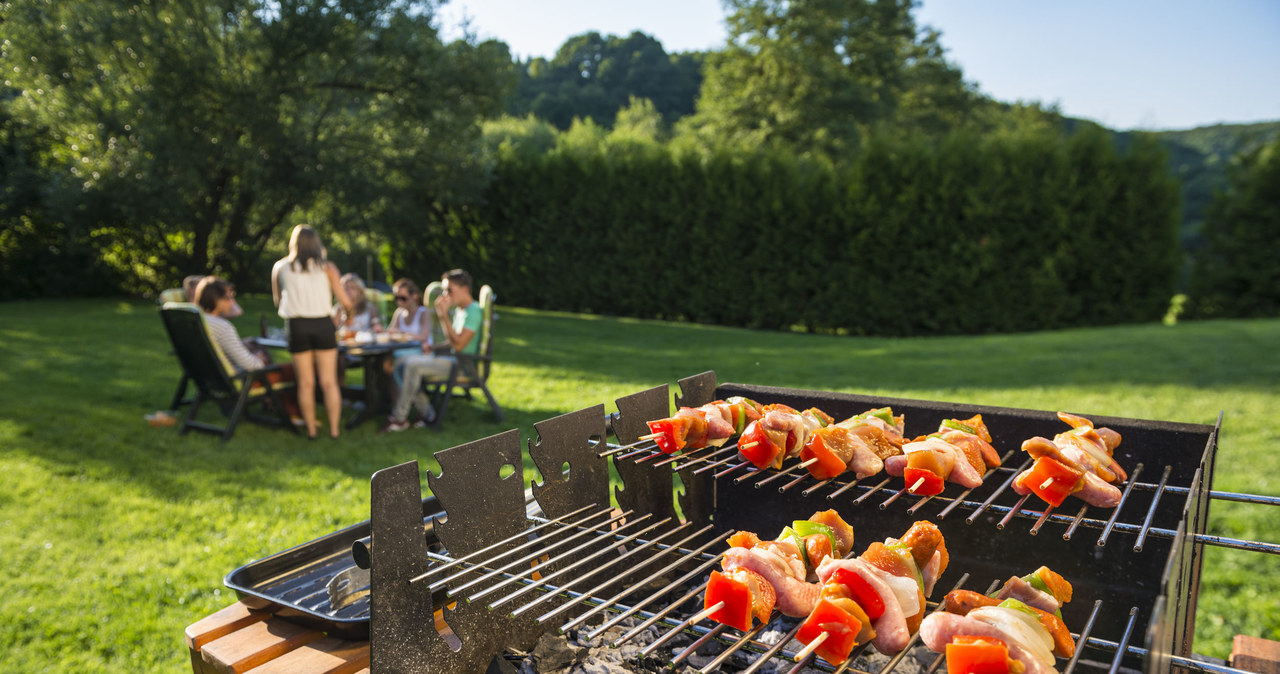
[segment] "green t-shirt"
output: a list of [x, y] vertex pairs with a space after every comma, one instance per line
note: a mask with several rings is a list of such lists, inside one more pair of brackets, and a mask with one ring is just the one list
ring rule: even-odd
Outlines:
[[464, 308], [454, 307], [452, 318], [452, 326], [455, 333], [460, 334], [466, 329], [470, 329], [475, 333], [461, 353], [478, 354], [480, 345], [480, 330], [483, 320], [483, 311], [477, 301], [473, 301]]

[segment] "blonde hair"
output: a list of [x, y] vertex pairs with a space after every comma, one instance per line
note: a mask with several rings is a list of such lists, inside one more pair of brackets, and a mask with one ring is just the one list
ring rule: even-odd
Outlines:
[[356, 286], [360, 291], [359, 297], [356, 299], [351, 311], [352, 314], [356, 314], [361, 313], [367, 310], [368, 300], [366, 292], [367, 287], [361, 278], [356, 273], [349, 273], [342, 275], [340, 281], [344, 288], [349, 284]]
[[[318, 234], [315, 229], [305, 224], [299, 224], [294, 227], [290, 236], [288, 257], [291, 268], [295, 270], [309, 270], [317, 268], [326, 261], [326, 252]], [[315, 261], [315, 268], [311, 263]]]

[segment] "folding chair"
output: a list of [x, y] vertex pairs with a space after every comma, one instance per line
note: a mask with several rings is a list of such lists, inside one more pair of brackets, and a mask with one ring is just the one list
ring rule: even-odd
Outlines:
[[493, 342], [492, 335], [493, 307], [497, 296], [489, 285], [484, 285], [480, 290], [478, 301], [482, 311], [483, 318], [480, 331], [472, 338], [478, 340], [479, 347], [476, 354], [458, 353], [452, 354], [455, 360], [447, 379], [427, 380], [423, 385], [436, 411], [435, 427], [439, 429], [446, 414], [450, 400], [457, 395], [471, 401], [473, 389], [480, 389], [487, 400], [496, 418], [500, 423], [504, 418], [503, 411], [487, 386], [492, 364]]
[[[269, 425], [283, 426], [297, 433], [286, 412], [279, 392], [293, 386], [292, 382], [271, 384], [267, 374], [284, 367], [278, 363], [261, 369], [234, 374], [234, 369], [211, 339], [200, 311], [192, 305], [183, 303], [170, 303], [161, 308], [160, 314], [185, 377], [195, 384], [196, 393], [180, 429], [181, 435], [192, 429], [221, 435], [224, 442], [230, 439], [240, 421], [245, 419]], [[228, 419], [224, 426], [195, 420], [200, 408], [207, 401], [212, 401]], [[270, 401], [270, 415], [264, 409]]]
[[[187, 391], [190, 384], [190, 379], [184, 372], [180, 377], [175, 393], [168, 408], [171, 411], [175, 411], [181, 406], [191, 404], [195, 398], [187, 396]], [[180, 305], [196, 308], [195, 304], [187, 302], [184, 288], [170, 288], [160, 293], [157, 302], [160, 307], [171, 305]]]

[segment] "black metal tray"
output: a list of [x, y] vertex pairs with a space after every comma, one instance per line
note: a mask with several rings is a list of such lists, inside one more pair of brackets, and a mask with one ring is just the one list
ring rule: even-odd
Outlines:
[[[241, 601], [252, 608], [269, 610], [294, 622], [324, 631], [331, 635], [349, 640], [367, 640], [369, 636], [369, 599], [365, 596], [336, 611], [330, 604], [327, 583], [338, 572], [355, 565], [352, 555], [352, 545], [370, 536], [370, 522], [366, 520], [321, 537], [239, 567], [225, 576], [224, 585], [236, 592]], [[432, 495], [422, 500], [424, 520], [443, 513], [439, 503]]]

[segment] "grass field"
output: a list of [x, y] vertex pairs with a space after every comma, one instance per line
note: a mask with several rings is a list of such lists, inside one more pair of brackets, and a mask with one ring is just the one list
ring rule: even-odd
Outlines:
[[[0, 547], [8, 562], [0, 584], [0, 656], [7, 671], [129, 672], [185, 670], [183, 627], [235, 599], [222, 585], [224, 574], [250, 561], [368, 518], [368, 477], [379, 468], [418, 458], [429, 466], [431, 452], [516, 427], [527, 437], [537, 421], [712, 369], [720, 380], [992, 405], [1209, 424], [1225, 411], [1215, 490], [1280, 495], [1277, 413], [1280, 409], [1280, 320], [1214, 322], [1088, 329], [1021, 335], [890, 340], [773, 333], [499, 308], [493, 390], [509, 414], [506, 423], [495, 423], [483, 403], [457, 403], [443, 432], [415, 431], [377, 436], [372, 422], [332, 443], [245, 424], [228, 445], [211, 436], [149, 428], [142, 416], [167, 404], [179, 375], [153, 304], [138, 299], [0, 303]], [[1224, 658], [1237, 632], [1280, 640], [1280, 557], [1210, 547], [1206, 557], [1195, 651]], [[1213, 502], [1211, 534], [1280, 542], [1280, 509]], [[268, 301], [243, 297], [242, 333], [252, 335]]]

